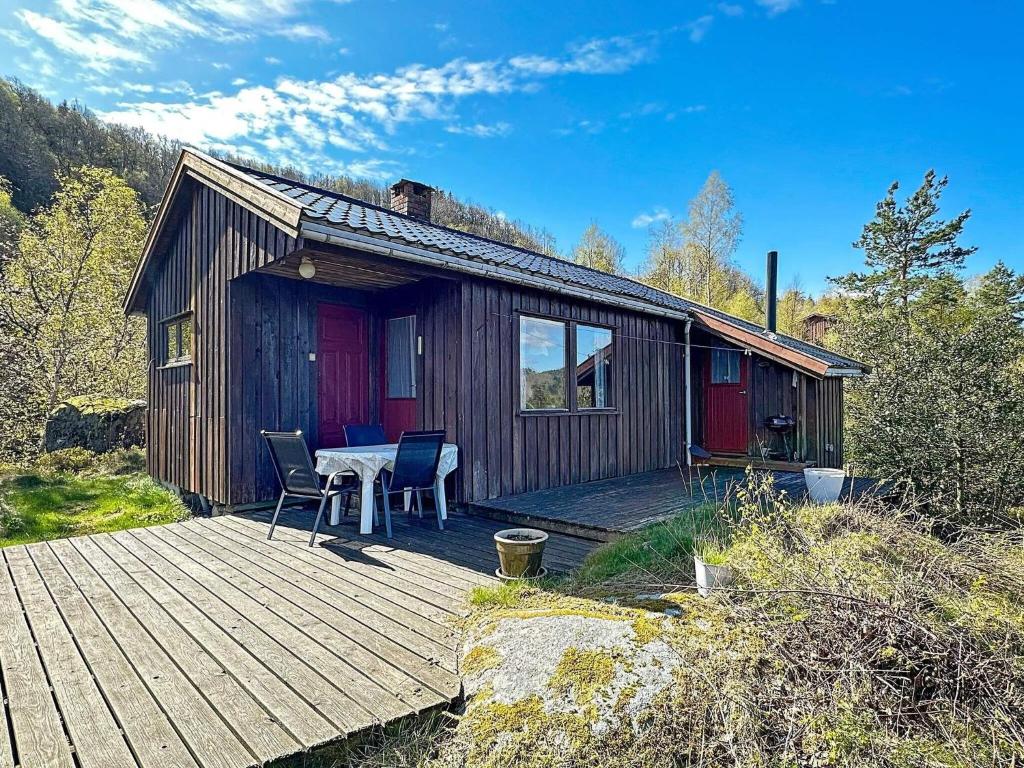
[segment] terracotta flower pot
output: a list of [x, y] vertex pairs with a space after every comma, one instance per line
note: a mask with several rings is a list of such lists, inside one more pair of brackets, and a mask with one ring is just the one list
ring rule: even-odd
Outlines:
[[534, 578], [541, 575], [543, 551], [548, 537], [548, 533], [535, 529], [517, 528], [499, 531], [494, 536], [500, 564], [500, 575], [509, 578]]

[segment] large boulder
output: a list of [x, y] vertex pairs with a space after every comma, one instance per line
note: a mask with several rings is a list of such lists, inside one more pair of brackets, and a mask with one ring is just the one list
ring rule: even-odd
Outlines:
[[60, 404], [50, 414], [45, 427], [44, 448], [48, 452], [75, 447], [80, 447], [98, 453], [102, 453], [116, 449], [143, 445], [145, 437], [145, 420], [146, 402], [142, 401], [98, 396], [85, 395], [69, 398]]

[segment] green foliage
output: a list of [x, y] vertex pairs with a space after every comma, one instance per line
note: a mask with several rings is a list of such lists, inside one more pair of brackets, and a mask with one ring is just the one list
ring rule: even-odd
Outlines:
[[958, 245], [969, 210], [947, 221], [938, 219], [938, 203], [946, 184], [931, 172], [903, 207], [893, 199], [897, 188], [894, 184], [856, 245], [865, 249], [868, 272], [850, 274], [835, 281], [847, 294], [837, 340], [840, 350], [873, 366], [873, 376], [851, 383], [847, 397], [847, 447], [851, 458], [865, 473], [905, 479], [935, 513], [972, 521], [999, 521], [1024, 499], [1024, 279], [1001, 264], [978, 280], [969, 282], [959, 274], [965, 258], [975, 250]]
[[580, 584], [599, 584], [630, 575], [644, 574], [647, 579], [676, 571], [691, 572], [695, 541], [702, 531], [716, 524], [717, 514], [714, 506], [708, 505], [700, 509], [645, 528], [594, 550], [586, 559], [573, 579]]
[[179, 500], [147, 477], [139, 475], [73, 474], [65, 463], [59, 470], [43, 469], [25, 471], [0, 477], [0, 546], [35, 542], [68, 536], [117, 531], [129, 528], [173, 522], [186, 516], [187, 511]]
[[0, 413], [9, 414], [16, 430], [0, 437], [0, 452], [8, 454], [27, 453], [36, 442], [46, 414], [61, 400], [86, 391], [117, 397], [139, 398], [145, 392], [145, 323], [139, 318], [126, 318], [120, 306], [139, 256], [146, 226], [143, 207], [136, 193], [110, 171], [83, 166], [60, 178], [60, 187], [49, 208], [37, 210], [21, 230], [16, 251], [0, 276], [0, 356], [20, 373], [21, 379], [0, 392]]
[[600, 229], [596, 222], [591, 222], [572, 251], [572, 259], [577, 263], [595, 269], [614, 274], [621, 274], [623, 270], [623, 262], [625, 255], [625, 248], [607, 233]]
[[42, 454], [36, 462], [36, 467], [43, 473], [64, 474], [80, 472], [92, 466], [96, 460], [96, 454], [82, 447], [74, 447]]
[[469, 601], [472, 606], [483, 609], [500, 608], [507, 609], [517, 607], [532, 588], [524, 581], [507, 581], [495, 586], [489, 586], [479, 585], [472, 588], [469, 597]]
[[762, 291], [754, 280], [731, 262], [742, 233], [742, 216], [735, 209], [731, 190], [718, 173], [714, 171], [708, 178], [699, 193], [689, 204], [688, 219], [682, 223], [666, 219], [650, 229], [647, 250], [647, 260], [641, 279], [651, 286], [750, 320], [764, 317], [760, 305]]

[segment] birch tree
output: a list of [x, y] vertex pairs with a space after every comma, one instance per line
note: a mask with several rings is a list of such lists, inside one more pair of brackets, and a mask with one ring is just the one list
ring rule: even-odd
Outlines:
[[624, 247], [610, 235], [602, 230], [595, 222], [591, 222], [572, 251], [572, 260], [579, 264], [613, 274], [622, 274], [625, 251]]

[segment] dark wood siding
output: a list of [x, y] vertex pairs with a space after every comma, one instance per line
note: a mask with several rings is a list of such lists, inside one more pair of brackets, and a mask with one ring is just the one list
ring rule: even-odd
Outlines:
[[807, 419], [808, 459], [824, 467], [842, 467], [844, 454], [843, 435], [843, 387], [844, 383], [842, 378], [828, 378], [821, 380], [809, 380], [807, 391]]
[[377, 381], [376, 376], [379, 325], [369, 307], [370, 297], [367, 293], [260, 274], [250, 274], [231, 282], [231, 335], [234, 360], [230, 380], [232, 427], [230, 434], [230, 492], [220, 499], [229, 504], [241, 504], [273, 498], [280, 491], [260, 430], [302, 430], [311, 449], [319, 447], [319, 419], [317, 397], [317, 361], [309, 358], [317, 353], [317, 306], [322, 303], [334, 303], [366, 309], [370, 314], [370, 376], [367, 384], [371, 421], [378, 419]]
[[[446, 362], [454, 355], [460, 358], [461, 375], [451, 379], [452, 365], [447, 362], [446, 402], [457, 404], [455, 429], [461, 456], [459, 500], [468, 501], [669, 467], [684, 456], [684, 405], [682, 324], [490, 281], [467, 280], [462, 283], [457, 339], [447, 339]], [[614, 333], [613, 394], [615, 407], [611, 412], [522, 414], [518, 410], [518, 313], [533, 314], [611, 327]]]
[[[150, 369], [147, 455], [149, 470], [156, 478], [219, 502], [228, 498], [230, 484], [227, 434], [234, 427], [228, 397], [230, 373], [239, 359], [239, 350], [232, 350], [228, 331], [230, 278], [284, 256], [299, 245], [262, 219], [205, 186], [189, 183], [182, 188], [175, 217], [175, 233], [148, 289], [146, 307], [149, 336]], [[163, 368], [162, 321], [168, 316], [186, 311], [193, 313], [193, 357], [191, 365]]]

